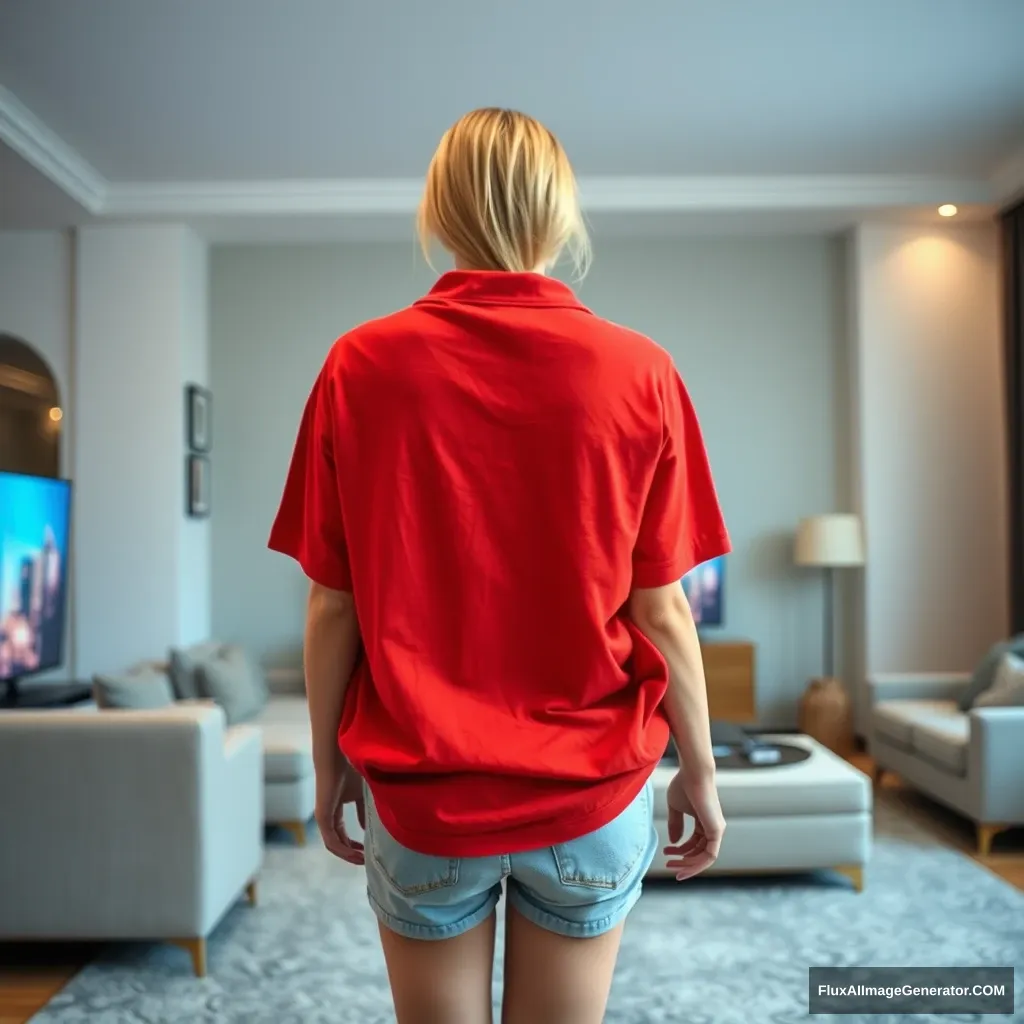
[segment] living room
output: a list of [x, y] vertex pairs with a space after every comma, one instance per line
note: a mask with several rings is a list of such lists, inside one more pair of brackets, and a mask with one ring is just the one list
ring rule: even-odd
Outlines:
[[[0, 554], [0, 680], [21, 678], [1, 717], [0, 850], [0, 1021], [390, 1021], [388, 982], [360, 872], [326, 853], [315, 828], [301, 652], [308, 580], [267, 544], [305, 400], [333, 341], [358, 324], [409, 305], [437, 279], [414, 240], [425, 166], [446, 127], [471, 108], [491, 103], [527, 110], [558, 134], [573, 161], [594, 246], [594, 264], [582, 282], [557, 269], [596, 314], [649, 335], [673, 356], [696, 406], [732, 544], [700, 626], [727, 830], [718, 866], [678, 887], [660, 864], [626, 928], [606, 1019], [619, 1022], [796, 1020], [812, 1009], [868, 1020], [863, 1006], [809, 1004], [809, 968], [1007, 968], [1024, 966], [1024, 532], [1024, 298], [1024, 6], [1010, 0], [883, 3], [604, 5], [519, 3], [514, 14], [442, 2], [393, 20], [376, 8], [320, 2], [135, 5], [127, 1], [6, 0], [0, 17], [0, 529], [42, 497], [58, 506], [59, 637], [16, 666], [14, 558]], [[918, 999], [884, 1010], [937, 1020], [943, 1006]], [[1024, 998], [1019, 970], [1003, 1018]]]

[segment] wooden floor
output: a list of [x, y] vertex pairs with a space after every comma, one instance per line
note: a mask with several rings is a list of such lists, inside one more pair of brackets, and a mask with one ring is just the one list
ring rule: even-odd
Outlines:
[[[914, 821], [945, 843], [969, 855], [980, 864], [1024, 892], [1024, 828], [1018, 828], [998, 834], [994, 839], [991, 853], [987, 856], [979, 856], [976, 851], [976, 832], [973, 824], [906, 785], [896, 776], [888, 773], [882, 778], [881, 787], [898, 795], [900, 803]], [[857, 753], [848, 758], [854, 765], [869, 775], [873, 774], [874, 764], [869, 754]]]
[[[82, 944], [22, 944], [17, 946], [0, 944], [0, 1024], [25, 1024], [84, 966], [96, 956], [102, 946]], [[914, 820], [946, 843], [970, 855], [982, 865], [1024, 892], [1024, 829], [1016, 829], [996, 837], [991, 855], [979, 858], [974, 851], [975, 833], [971, 824], [903, 785], [898, 778], [887, 774], [882, 783], [883, 788], [897, 790], [900, 801]], [[849, 760], [869, 776], [874, 768], [867, 754], [854, 754]]]
[[73, 976], [95, 956], [101, 947], [87, 944], [0, 944], [0, 1024], [24, 1024], [50, 1000]]

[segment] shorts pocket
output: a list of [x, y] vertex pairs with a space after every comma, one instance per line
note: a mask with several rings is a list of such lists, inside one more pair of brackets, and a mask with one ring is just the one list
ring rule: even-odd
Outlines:
[[366, 824], [364, 844], [376, 867], [395, 891], [404, 896], [414, 896], [455, 886], [459, 876], [460, 859], [424, 855], [408, 849], [391, 836], [380, 821], [369, 795], [366, 801]]
[[562, 885], [613, 890], [632, 876], [639, 860], [646, 854], [651, 840], [652, 820], [651, 782], [648, 782], [630, 805], [608, 824], [579, 838], [551, 847]]

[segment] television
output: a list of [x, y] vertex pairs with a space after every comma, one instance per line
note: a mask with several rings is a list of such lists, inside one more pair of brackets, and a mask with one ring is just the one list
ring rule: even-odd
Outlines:
[[724, 602], [725, 556], [719, 556], [698, 565], [683, 577], [682, 586], [688, 600], [695, 623], [699, 629], [722, 626], [724, 621]]
[[13, 698], [19, 680], [59, 667], [63, 662], [68, 581], [68, 558], [71, 504], [71, 481], [0, 471], [0, 684], [6, 684], [8, 698]]

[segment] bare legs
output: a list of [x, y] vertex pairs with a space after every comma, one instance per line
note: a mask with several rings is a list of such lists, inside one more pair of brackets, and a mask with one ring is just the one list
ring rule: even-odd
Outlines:
[[489, 1024], [492, 1020], [492, 979], [495, 939], [495, 915], [491, 917], [462, 935], [442, 940], [417, 940], [400, 936], [382, 924], [379, 929], [395, 1006], [397, 1024]]
[[[510, 906], [507, 913], [504, 990], [502, 1024], [599, 1024], [603, 1019], [623, 929], [622, 924], [603, 935], [588, 939], [567, 938], [534, 925]], [[453, 939], [428, 941], [405, 938], [380, 925], [380, 933], [399, 1024], [492, 1024], [491, 995], [496, 920], [493, 915], [482, 924]]]
[[592, 938], [570, 938], [539, 928], [510, 906], [507, 912], [504, 991], [502, 1024], [602, 1024], [623, 930], [622, 924], [603, 934]]

